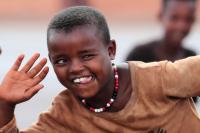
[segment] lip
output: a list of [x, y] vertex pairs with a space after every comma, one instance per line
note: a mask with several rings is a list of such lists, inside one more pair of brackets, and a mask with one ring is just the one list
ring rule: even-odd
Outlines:
[[90, 83], [95, 79], [93, 75], [83, 75], [79, 76], [75, 76], [72, 78], [71, 79], [72, 84], [77, 85], [83, 85], [81, 84], [85, 85], [83, 84], [89, 84]]
[[181, 32], [175, 32], [172, 34], [176, 37], [183, 38], [186, 34], [187, 33]]
[[72, 80], [71, 84], [72, 82], [71, 86], [72, 85], [71, 87], [77, 92], [75, 93], [78, 93], [82, 94], [92, 89], [93, 87], [91, 86], [93, 86], [95, 82], [95, 78], [93, 75], [91, 79], [89, 82], [83, 83], [74, 83]]

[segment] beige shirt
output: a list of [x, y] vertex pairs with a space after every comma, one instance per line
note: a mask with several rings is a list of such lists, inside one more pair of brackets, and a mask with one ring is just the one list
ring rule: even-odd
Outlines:
[[[149, 63], [137, 62], [129, 62], [131, 77], [133, 91], [129, 101], [121, 111], [112, 113], [111, 112], [95, 113], [91, 112], [83, 107], [68, 90], [65, 90], [56, 97], [50, 109], [46, 112], [41, 114], [38, 120], [38, 122], [25, 131], [19, 131], [22, 133], [91, 133], [146, 133], [156, 132], [161, 133], [200, 133], [200, 120], [195, 109], [192, 101], [190, 97], [200, 95], [200, 56], [197, 56], [177, 61], [174, 63], [166, 61]], [[18, 132], [14, 118], [7, 125], [0, 129], [4, 133], [14, 133]]]

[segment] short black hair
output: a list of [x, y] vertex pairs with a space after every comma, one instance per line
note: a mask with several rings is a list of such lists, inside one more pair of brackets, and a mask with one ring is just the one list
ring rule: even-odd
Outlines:
[[110, 35], [108, 26], [105, 18], [100, 12], [95, 9], [91, 7], [85, 6], [73, 6], [75, 7], [70, 7], [63, 10], [55, 15], [50, 22], [48, 26], [47, 33], [47, 43], [48, 41], [49, 33], [51, 29], [59, 31], [69, 32], [76, 28], [80, 26], [95, 26], [99, 33], [103, 34], [102, 35], [103, 42], [107, 44], [108, 43], [110, 42]]
[[177, 1], [190, 2], [194, 2], [192, 3], [196, 4], [197, 0], [162, 0], [162, 11], [166, 11], [164, 10], [166, 9], [169, 2], [172, 1]]

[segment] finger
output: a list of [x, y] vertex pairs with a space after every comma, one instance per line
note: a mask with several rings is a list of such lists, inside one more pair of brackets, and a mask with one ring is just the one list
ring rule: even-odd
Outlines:
[[47, 60], [48, 59], [44, 58], [39, 62], [41, 63], [39, 63], [32, 69], [28, 72], [28, 76], [31, 78], [32, 78], [38, 74], [42, 69], [47, 62]]
[[19, 55], [15, 62], [11, 68], [12, 70], [17, 71], [19, 68], [21, 64], [23, 59], [24, 59], [24, 55], [20, 55], [20, 57]]
[[45, 78], [48, 73], [49, 69], [50, 68], [46, 67], [40, 72], [40, 74], [35, 77], [33, 82], [33, 86], [39, 83]]
[[26, 64], [21, 70], [23, 72], [28, 72], [38, 58], [39, 58], [40, 54], [38, 53], [37, 53], [33, 55]]
[[44, 86], [40, 84], [39, 84], [35, 86], [30, 89], [26, 90], [25, 93], [25, 98], [24, 96], [25, 100], [31, 99], [29, 98], [33, 97], [37, 92], [38, 94], [38, 91], [42, 89]]

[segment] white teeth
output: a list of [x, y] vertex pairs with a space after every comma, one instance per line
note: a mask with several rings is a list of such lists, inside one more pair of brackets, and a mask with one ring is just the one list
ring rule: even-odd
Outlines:
[[80, 79], [76, 79], [72, 82], [76, 83], [80, 83]]
[[76, 83], [85, 83], [89, 82], [92, 78], [92, 76], [87, 76], [89, 77], [83, 77], [74, 79], [73, 82]]

